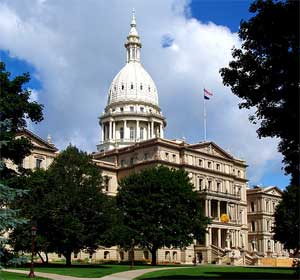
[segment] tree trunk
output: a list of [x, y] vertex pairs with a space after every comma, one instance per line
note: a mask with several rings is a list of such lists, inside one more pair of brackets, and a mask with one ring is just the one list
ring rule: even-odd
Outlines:
[[70, 251], [68, 251], [64, 253], [64, 256], [66, 260], [66, 266], [69, 267], [71, 266], [71, 253], [73, 252]]
[[46, 264], [50, 263], [49, 262], [48, 252], [45, 252], [46, 258]]
[[40, 252], [37, 252], [37, 253], [43, 264], [47, 263], [46, 262], [42, 256]]
[[158, 248], [154, 247], [151, 249], [152, 259], [151, 264], [152, 266], [156, 266], [157, 264], [157, 257], [156, 252], [157, 254], [157, 249]]

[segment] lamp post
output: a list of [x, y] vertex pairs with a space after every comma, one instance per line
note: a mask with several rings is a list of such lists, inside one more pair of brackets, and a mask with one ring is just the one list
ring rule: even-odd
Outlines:
[[33, 278], [35, 277], [34, 270], [34, 248], [35, 250], [34, 246], [37, 228], [33, 226], [31, 229], [32, 243], [32, 248], [31, 263], [30, 272], [28, 276], [29, 278]]

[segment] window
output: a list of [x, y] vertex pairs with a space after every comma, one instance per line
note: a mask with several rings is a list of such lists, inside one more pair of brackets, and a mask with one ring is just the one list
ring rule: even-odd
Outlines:
[[124, 139], [124, 129], [122, 126], [120, 129], [120, 139]]
[[109, 253], [110, 255], [109, 251], [104, 251], [104, 259], [109, 259]]
[[125, 160], [123, 158], [121, 161], [121, 166], [124, 167], [125, 165]]
[[150, 87], [149, 85], [148, 90], [150, 93]]
[[76, 251], [74, 254], [74, 259], [78, 258], [78, 255]]
[[104, 181], [104, 188], [107, 193], [109, 191], [109, 187], [110, 177], [109, 176], [103, 176], [104, 178], [103, 177]]
[[122, 87], [121, 85], [122, 90], [124, 90], [124, 85], [122, 83]]
[[144, 251], [143, 253], [143, 257], [145, 260], [149, 259], [149, 252], [148, 251]]
[[208, 190], [211, 190], [212, 185], [212, 181], [208, 181]]
[[199, 190], [202, 190], [203, 186], [203, 179], [201, 178], [199, 178]]
[[131, 84], [131, 89], [133, 89], [133, 84]]
[[58, 258], [61, 258], [61, 254], [59, 252], [58, 254]]
[[217, 182], [217, 192], [221, 191], [220, 190], [220, 184], [221, 186], [220, 182]]
[[134, 163], [134, 158], [130, 158], [130, 164], [133, 165]]
[[199, 166], [201, 166], [202, 168], [203, 164], [203, 160], [201, 159], [199, 159]]
[[133, 112], [134, 111], [134, 107], [132, 106], [130, 106], [130, 111]]
[[166, 261], [170, 261], [170, 253], [171, 252], [167, 251], [165, 253], [165, 259]]
[[124, 110], [124, 108], [122, 106], [120, 109], [120, 112], [123, 112]]
[[176, 154], [174, 154], [172, 155], [173, 159], [173, 162], [176, 162]]
[[255, 226], [255, 222], [253, 220], [251, 223], [251, 227], [252, 231], [255, 231], [256, 230]]
[[216, 164], [216, 169], [219, 170], [220, 170], [220, 164]]
[[168, 160], [169, 160], [169, 153], [167, 151], [165, 154], [165, 159]]
[[140, 129], [140, 139], [143, 140], [144, 138], [144, 129], [142, 126]]
[[241, 173], [239, 169], [237, 174], [239, 178], [240, 176], [241, 178]]
[[173, 252], [173, 260], [174, 262], [177, 261], [177, 252]]
[[114, 90], [116, 90], [116, 86], [114, 86]]
[[148, 153], [144, 153], [144, 160], [147, 160], [149, 158], [149, 154]]
[[42, 160], [43, 159], [36, 159], [36, 168], [39, 169], [41, 168]]
[[143, 88], [142, 83], [140, 86], [140, 90], [144, 89]]
[[93, 253], [91, 251], [89, 254], [89, 259], [92, 259], [93, 255]]
[[140, 107], [140, 111], [143, 112], [144, 112], [144, 107]]
[[208, 168], [211, 168], [211, 162], [208, 162], [207, 164]]
[[133, 140], [134, 138], [134, 128], [132, 127], [130, 127], [130, 140]]
[[255, 211], [255, 207], [254, 202], [251, 202], [250, 204], [251, 212], [254, 212]]

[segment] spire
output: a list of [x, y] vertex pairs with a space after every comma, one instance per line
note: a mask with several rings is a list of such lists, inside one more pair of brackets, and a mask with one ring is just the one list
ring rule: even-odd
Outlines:
[[127, 49], [127, 63], [132, 62], [140, 62], [140, 50], [141, 46], [142, 46], [140, 42], [140, 38], [137, 31], [136, 26], [135, 10], [133, 8], [132, 15], [130, 26], [131, 27], [130, 30], [128, 37], [127, 35], [127, 40], [125, 44], [125, 48]]

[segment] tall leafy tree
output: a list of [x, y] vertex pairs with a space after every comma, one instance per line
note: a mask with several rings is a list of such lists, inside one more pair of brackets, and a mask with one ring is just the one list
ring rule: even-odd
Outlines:
[[285, 172], [292, 175], [292, 184], [299, 184], [299, 60], [299, 1], [287, 0], [288, 1], [258, 0], [252, 3], [249, 9], [254, 15], [250, 20], [241, 22], [239, 33], [242, 43], [241, 49], [234, 48], [232, 53], [234, 60], [229, 63], [229, 67], [220, 70], [225, 86], [230, 86], [233, 93], [242, 99], [239, 107], [248, 109], [252, 107], [256, 109], [255, 113], [250, 117], [250, 121], [260, 125], [257, 131], [259, 137], [278, 137], [280, 140], [278, 148], [284, 157]]
[[300, 193], [300, 187], [293, 185], [288, 187], [284, 190], [281, 203], [277, 206], [275, 214], [275, 230], [274, 239], [282, 243], [286, 249], [293, 249], [295, 257], [299, 253], [300, 249], [300, 241], [299, 237], [300, 231], [300, 207], [299, 203]]
[[202, 240], [204, 236], [206, 226], [209, 221], [202, 213], [202, 204], [198, 195], [193, 191], [193, 187], [189, 180], [187, 173], [183, 170], [172, 170], [166, 167], [160, 166], [156, 168], [146, 169], [137, 174], [133, 174], [121, 180], [117, 196], [117, 205], [123, 215], [122, 220], [123, 220], [124, 230], [122, 235], [125, 239], [120, 241], [121, 245], [130, 247], [132, 241], [136, 245], [146, 248], [152, 253], [152, 265], [156, 265], [156, 256], [158, 248], [167, 247], [178, 247], [182, 248], [192, 243], [193, 239]]
[[101, 235], [107, 230], [110, 225], [109, 219], [107, 214], [109, 205], [107, 196], [102, 193], [102, 180], [101, 171], [92, 161], [91, 157], [85, 153], [70, 145], [66, 150], [61, 153], [54, 161], [48, 171], [47, 188], [49, 190], [42, 204], [47, 216], [47, 224], [42, 220], [38, 220], [36, 224], [42, 223], [40, 229], [54, 251], [60, 253], [65, 257], [67, 266], [71, 265], [71, 253], [84, 249], [91, 250], [96, 249], [103, 239]]
[[18, 211], [11, 207], [12, 201], [18, 196], [22, 195], [24, 192], [8, 186], [6, 180], [16, 175], [14, 171], [7, 168], [6, 164], [9, 159], [16, 164], [21, 163], [24, 157], [30, 153], [31, 144], [27, 139], [23, 138], [16, 139], [15, 137], [17, 132], [26, 126], [26, 120], [30, 120], [34, 122], [38, 122], [42, 120], [42, 105], [30, 101], [30, 91], [26, 89], [24, 85], [29, 81], [30, 77], [28, 73], [16, 77], [11, 80], [10, 73], [6, 70], [4, 62], [0, 62], [0, 235], [2, 236], [0, 242], [0, 254], [2, 262], [6, 262], [8, 252], [5, 246], [7, 241], [3, 237], [3, 233], [13, 228], [25, 220], [18, 218]]

